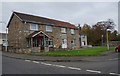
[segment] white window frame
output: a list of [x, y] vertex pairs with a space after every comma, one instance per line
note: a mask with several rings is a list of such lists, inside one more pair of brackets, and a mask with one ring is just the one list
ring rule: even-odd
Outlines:
[[61, 28], [61, 33], [66, 33], [66, 28]]
[[[30, 30], [38, 30], [38, 24], [34, 24], [30, 24]], [[35, 29], [32, 28], [33, 25], [35, 26]]]
[[51, 32], [52, 32], [52, 26], [46, 26], [46, 31]]
[[84, 34], [82, 38], [85, 39], [85, 35]]
[[49, 47], [53, 46], [53, 40], [51, 39], [50, 38], [48, 43], [50, 43], [49, 46]]
[[71, 29], [71, 34], [75, 34], [75, 33], [74, 29]]

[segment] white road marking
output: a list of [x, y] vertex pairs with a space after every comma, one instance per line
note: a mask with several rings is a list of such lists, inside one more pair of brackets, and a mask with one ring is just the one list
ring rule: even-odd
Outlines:
[[53, 64], [49, 64], [47, 63], [41, 62], [41, 64], [47, 65], [51, 65]]
[[67, 66], [59, 65], [53, 65], [51, 66], [62, 67], [63, 68]]
[[101, 73], [101, 71], [89, 70], [85, 70], [89, 72]]
[[40, 62], [34, 61], [32, 62], [37, 63], [38, 63]]
[[118, 60], [118, 58], [114, 58], [112, 59], [108, 59], [111, 60]]
[[54, 66], [58, 67], [62, 67], [63, 68], [67, 66], [60, 65], [56, 65], [47, 63], [41, 62], [41, 64]]
[[80, 70], [82, 70], [80, 68], [72, 67], [68, 67], [69, 69]]
[[114, 73], [110, 73], [108, 74], [115, 75], [120, 75], [120, 74]]
[[24, 61], [30, 62], [30, 60], [26, 60]]

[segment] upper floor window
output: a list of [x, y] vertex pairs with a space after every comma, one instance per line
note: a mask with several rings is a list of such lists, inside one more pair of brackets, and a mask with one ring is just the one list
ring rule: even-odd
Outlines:
[[66, 33], [66, 28], [61, 28], [61, 32], [64, 33]]
[[83, 38], [85, 38], [85, 35], [83, 35]]
[[52, 32], [52, 26], [46, 26], [46, 31]]
[[74, 29], [71, 29], [71, 34], [75, 34]]
[[38, 25], [36, 24], [30, 24], [30, 30], [38, 30]]

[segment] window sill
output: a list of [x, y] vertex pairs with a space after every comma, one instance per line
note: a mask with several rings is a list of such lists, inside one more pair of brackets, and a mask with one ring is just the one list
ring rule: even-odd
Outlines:
[[38, 29], [30, 29], [30, 31], [38, 31]]
[[66, 34], [66, 32], [61, 32], [62, 34]]
[[51, 31], [45, 31], [51, 33], [53, 32]]

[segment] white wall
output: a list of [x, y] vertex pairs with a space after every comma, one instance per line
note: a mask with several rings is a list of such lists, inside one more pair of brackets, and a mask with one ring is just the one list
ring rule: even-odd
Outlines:
[[4, 43], [3, 42], [1, 38], [0, 40], [0, 44]]
[[[85, 34], [85, 39], [84, 37], [83, 39], [84, 35], [81, 35], [81, 46], [87, 46], [87, 36]], [[83, 45], [84, 43], [85, 41], [85, 45]]]

